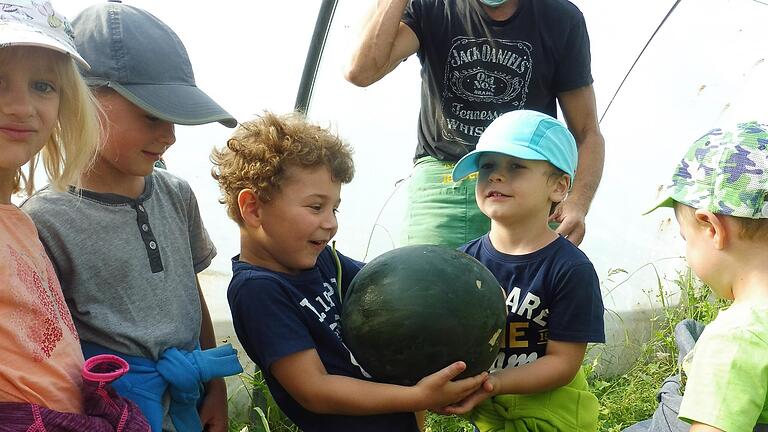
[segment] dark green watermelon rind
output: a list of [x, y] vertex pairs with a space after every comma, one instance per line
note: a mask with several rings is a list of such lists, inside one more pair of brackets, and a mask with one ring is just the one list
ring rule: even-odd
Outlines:
[[[467, 363], [467, 368], [458, 378], [473, 376], [489, 368], [497, 356], [506, 321], [506, 310], [503, 292], [492, 274], [473, 258], [461, 252], [438, 246], [410, 246], [383, 254], [365, 266], [350, 285], [342, 314], [342, 329], [345, 343], [362, 367], [379, 381], [405, 385], [411, 385], [455, 361], [461, 360]], [[412, 273], [407, 294], [403, 294], [403, 287], [398, 285], [401, 273]], [[445, 286], [457, 278], [467, 280], [460, 288], [462, 292], [446, 290]], [[442, 303], [443, 311], [431, 311], [428, 307]], [[456, 353], [472, 353], [456, 359]], [[398, 320], [396, 326], [389, 322], [394, 319]], [[387, 256], [396, 252], [398, 257]]]

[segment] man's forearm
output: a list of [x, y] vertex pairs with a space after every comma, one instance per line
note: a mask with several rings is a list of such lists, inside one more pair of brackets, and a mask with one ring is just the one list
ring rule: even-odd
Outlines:
[[605, 154], [605, 142], [600, 130], [597, 117], [595, 96], [592, 84], [561, 93], [557, 96], [567, 124], [575, 139], [578, 149], [578, 164], [572, 190], [566, 201], [570, 207], [574, 205], [582, 209], [586, 213], [594, 197], [601, 179]]
[[580, 143], [577, 136], [578, 154], [578, 164], [572, 189], [567, 200], [578, 205], [587, 212], [596, 193], [602, 176], [605, 156], [605, 143], [603, 137], [598, 128], [584, 135]]
[[377, 81], [390, 71], [392, 53], [398, 33], [400, 21], [409, 0], [379, 0], [375, 9], [369, 17], [365, 25], [360, 43], [354, 53], [346, 74], [346, 79], [356, 85], [361, 86], [367, 86]]

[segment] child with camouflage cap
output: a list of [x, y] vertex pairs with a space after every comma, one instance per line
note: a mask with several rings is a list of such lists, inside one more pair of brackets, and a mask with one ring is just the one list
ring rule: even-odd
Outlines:
[[691, 431], [739, 431], [768, 430], [768, 392], [768, 249], [768, 125], [754, 122], [740, 124], [730, 129], [714, 129], [694, 143], [676, 169], [666, 193], [658, 207], [673, 207], [685, 242], [688, 265], [720, 297], [733, 300], [733, 305], [719, 313], [716, 319], [707, 326], [696, 345], [682, 363], [688, 380], [678, 418], [692, 424]]

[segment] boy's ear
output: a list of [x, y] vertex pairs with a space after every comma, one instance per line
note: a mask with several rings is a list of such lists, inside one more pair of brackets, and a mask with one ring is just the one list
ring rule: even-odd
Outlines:
[[694, 214], [697, 221], [705, 231], [708, 239], [710, 239], [714, 248], [721, 251], [725, 246], [731, 235], [723, 216], [703, 209], [697, 209]]
[[566, 174], [559, 176], [554, 184], [550, 194], [550, 200], [554, 203], [558, 203], [563, 201], [567, 196], [570, 186], [571, 180], [569, 175]]
[[246, 226], [255, 227], [260, 226], [261, 222], [260, 218], [262, 202], [257, 195], [252, 189], [243, 189], [238, 194], [238, 203], [240, 214]]

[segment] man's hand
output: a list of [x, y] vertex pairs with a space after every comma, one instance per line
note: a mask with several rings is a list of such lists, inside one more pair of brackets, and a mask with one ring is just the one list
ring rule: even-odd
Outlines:
[[587, 211], [584, 206], [573, 200], [567, 199], [557, 205], [549, 220], [560, 223], [559, 227], [557, 228], [556, 232], [566, 238], [578, 247], [582, 241], [585, 234], [585, 219]]
[[226, 385], [222, 377], [209, 381], [206, 385], [206, 389], [204, 399], [199, 411], [199, 415], [204, 431], [213, 432], [228, 432], [228, 427], [227, 394]]

